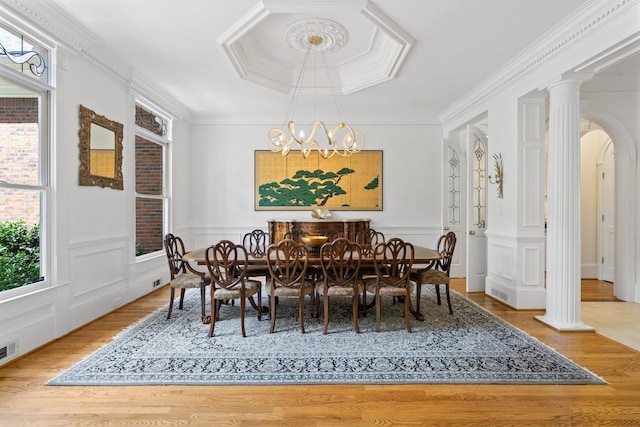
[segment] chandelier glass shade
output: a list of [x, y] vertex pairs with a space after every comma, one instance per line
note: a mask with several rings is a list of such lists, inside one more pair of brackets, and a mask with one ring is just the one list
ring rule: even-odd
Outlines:
[[[336, 155], [347, 157], [359, 152], [364, 148], [365, 142], [364, 136], [342, 120], [332, 129], [320, 120], [314, 120], [308, 135], [302, 129], [297, 130], [293, 117], [298, 99], [300, 88], [307, 66], [307, 61], [311, 52], [318, 54], [318, 48], [323, 42], [322, 36], [313, 33], [307, 37], [308, 49], [292, 94], [287, 116], [289, 123], [281, 128], [273, 128], [269, 130], [268, 137], [269, 147], [272, 152], [279, 152], [285, 157], [292, 151], [298, 149], [305, 159], [316, 149], [320, 156], [327, 159]], [[340, 115], [339, 104], [334, 85], [331, 84], [323, 55], [320, 53], [332, 93], [337, 110]]]

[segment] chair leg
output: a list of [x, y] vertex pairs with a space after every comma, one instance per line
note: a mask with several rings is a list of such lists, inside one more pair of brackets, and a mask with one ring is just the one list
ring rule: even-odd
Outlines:
[[301, 289], [301, 293], [299, 299], [299, 315], [300, 327], [301, 333], [305, 334], [304, 322], [304, 318], [305, 298], [305, 294], [304, 294]]
[[262, 294], [261, 287], [259, 287], [258, 290], [257, 295], [258, 293], [258, 299], [257, 303], [258, 307], [257, 313], [258, 311], [258, 321], [261, 321], [262, 315]]
[[416, 282], [416, 313], [420, 313], [421, 295], [422, 284], [419, 278]]
[[203, 321], [205, 320], [206, 316], [205, 301], [206, 297], [205, 292], [206, 286], [203, 282], [200, 287], [200, 297], [201, 313], [201, 317]]
[[327, 294], [323, 295], [324, 307], [324, 319], [323, 334], [327, 334], [328, 329], [329, 317], [329, 299]]
[[219, 320], [220, 318], [221, 306], [222, 308], [223, 303], [226, 303], [226, 299], [225, 301], [221, 300], [217, 300], [216, 303], [216, 309], [217, 307], [216, 314], [216, 320]]
[[168, 310], [167, 319], [170, 319], [171, 313], [172, 311], [175, 294], [175, 288], [171, 288], [170, 293], [170, 298]]
[[184, 288], [181, 289], [180, 297], [179, 306], [178, 308], [181, 310], [183, 309], [184, 295], [185, 297], [186, 289]]
[[359, 307], [359, 299], [360, 297], [359, 292], [354, 292], [354, 293], [352, 297], [352, 314], [355, 332], [360, 334], [359, 325], [358, 315]]
[[452, 307], [450, 298], [450, 294], [449, 283], [445, 284], [446, 295], [450, 314], [453, 315]]
[[439, 284], [435, 284], [436, 293], [437, 299], [437, 304], [440, 305], [441, 305], [440, 289]]
[[380, 332], [380, 328], [381, 310], [381, 297], [380, 295], [377, 291], [375, 296], [376, 302], [376, 332]]
[[242, 334], [243, 338], [246, 337], [245, 324], [245, 314], [246, 298], [241, 298], [240, 302], [241, 320], [241, 326]]
[[409, 333], [412, 333], [412, 329], [410, 317], [410, 298], [409, 293], [407, 290], [407, 294], [404, 299], [404, 313], [406, 328]]
[[276, 315], [276, 297], [274, 296], [269, 296], [269, 304], [270, 308], [269, 313], [271, 321], [270, 333], [274, 333], [275, 329]]
[[209, 332], [208, 336], [211, 337], [214, 335], [215, 322], [219, 315], [218, 313], [219, 307], [219, 301], [215, 300], [215, 299], [212, 294], [211, 307], [211, 318]]

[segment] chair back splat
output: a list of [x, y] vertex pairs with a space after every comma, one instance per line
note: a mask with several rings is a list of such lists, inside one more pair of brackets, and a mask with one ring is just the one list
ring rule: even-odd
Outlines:
[[247, 249], [248, 253], [255, 257], [264, 256], [267, 248], [270, 244], [270, 235], [263, 230], [259, 229], [255, 229], [250, 232], [246, 233], [243, 237], [243, 245]]
[[[267, 248], [271, 243], [269, 234], [263, 230], [259, 229], [255, 229], [243, 235], [243, 245], [251, 256], [256, 257], [261, 257], [265, 256]], [[266, 265], [248, 265], [246, 269], [246, 274], [248, 278], [253, 279], [260, 280], [263, 278], [268, 279], [269, 272]]]

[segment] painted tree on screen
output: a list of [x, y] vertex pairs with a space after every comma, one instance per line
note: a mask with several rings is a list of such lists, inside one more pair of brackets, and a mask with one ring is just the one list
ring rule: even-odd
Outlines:
[[272, 182], [263, 184], [259, 186], [259, 206], [324, 206], [333, 196], [348, 194], [339, 184], [342, 178], [347, 175], [354, 173], [355, 170], [348, 168], [343, 168], [336, 172], [328, 172], [318, 169], [314, 171], [302, 170], [298, 170], [291, 178], [286, 178], [279, 182]]

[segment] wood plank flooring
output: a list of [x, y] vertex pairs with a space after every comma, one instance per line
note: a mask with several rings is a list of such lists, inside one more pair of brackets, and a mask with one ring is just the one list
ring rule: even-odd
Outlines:
[[[50, 387], [43, 384], [59, 372], [108, 342], [123, 328], [167, 302], [169, 289], [162, 288], [0, 369], [0, 426], [173, 426], [182, 425], [205, 426], [221, 425], [238, 426], [392, 426], [458, 425], [471, 426], [594, 426], [611, 425], [640, 426], [640, 353], [594, 332], [558, 332], [535, 320], [534, 316], [544, 312], [534, 310], [522, 311], [514, 310], [482, 293], [469, 294], [471, 299], [605, 379], [609, 385], [455, 385], [305, 386], [145, 386], [119, 387]], [[464, 281], [456, 279], [453, 288], [464, 293]]]

